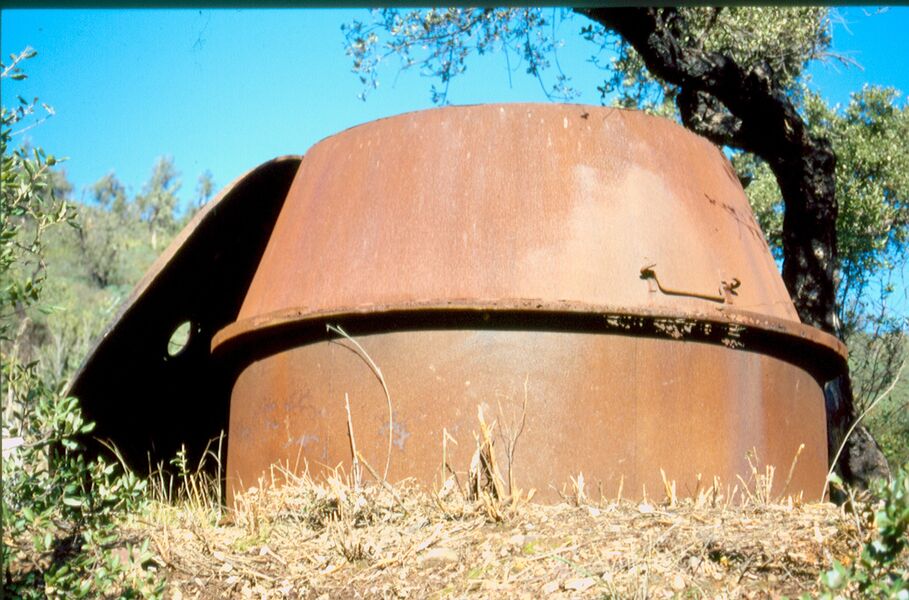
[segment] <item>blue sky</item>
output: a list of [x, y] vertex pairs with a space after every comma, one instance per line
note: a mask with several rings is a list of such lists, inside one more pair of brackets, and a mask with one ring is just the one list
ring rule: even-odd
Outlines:
[[[17, 94], [52, 104], [58, 114], [27, 134], [33, 143], [56, 155], [70, 157], [64, 167], [78, 192], [112, 170], [134, 192], [140, 190], [158, 156], [171, 154], [183, 176], [183, 198], [191, 197], [198, 175], [208, 168], [220, 188], [253, 166], [280, 154], [303, 153], [317, 140], [349, 127], [384, 116], [431, 107], [429, 79], [391, 67], [384, 69], [381, 87], [365, 103], [356, 97], [362, 88], [343, 49], [342, 22], [369, 16], [367, 10], [129, 10], [3, 10], [0, 48], [5, 56], [31, 45], [40, 55], [25, 64], [30, 78], [23, 83], [3, 82], [2, 99], [7, 106]], [[859, 61], [864, 69], [818, 64], [810, 69], [817, 87], [831, 102], [847, 102], [849, 93], [866, 83], [890, 85], [909, 92], [909, 8], [897, 7], [877, 15], [870, 9], [839, 9], [846, 22], [834, 27], [834, 50]], [[472, 59], [466, 74], [452, 83], [451, 103], [547, 101], [537, 81], [525, 75], [512, 55], [513, 74], [509, 79], [504, 54]], [[576, 35], [584, 21], [577, 17], [558, 26], [566, 45], [559, 53], [560, 64], [584, 93], [577, 101], [598, 104], [596, 89], [603, 74], [587, 62], [592, 46]]]

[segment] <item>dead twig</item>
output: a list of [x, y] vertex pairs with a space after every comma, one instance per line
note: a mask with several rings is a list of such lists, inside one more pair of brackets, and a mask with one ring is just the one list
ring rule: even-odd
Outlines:
[[334, 326], [330, 324], [326, 324], [326, 329], [342, 336], [354, 345], [357, 352], [361, 357], [370, 367], [379, 380], [384, 392], [386, 398], [388, 411], [388, 444], [386, 464], [382, 480], [387, 481], [393, 445], [393, 406], [388, 386], [381, 370], [362, 346], [339, 326]]
[[404, 503], [391, 484], [385, 479], [380, 477], [376, 471], [362, 455], [358, 453], [359, 459], [373, 477], [390, 494], [404, 512], [406, 514], [410, 514]]
[[361, 484], [361, 474], [359, 462], [352, 421], [349, 398], [349, 394], [345, 393], [345, 405], [347, 416], [347, 424], [352, 456], [352, 468], [354, 480], [354, 486], [355, 490], [359, 491]]

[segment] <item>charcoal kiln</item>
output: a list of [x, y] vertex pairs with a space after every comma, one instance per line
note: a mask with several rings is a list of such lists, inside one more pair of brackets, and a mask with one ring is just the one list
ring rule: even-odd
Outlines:
[[[254, 485], [274, 462], [321, 477], [339, 465], [351, 471], [351, 427], [362, 458], [393, 482], [410, 476], [428, 485], [441, 479], [443, 436], [448, 463], [465, 472], [475, 451], [479, 410], [493, 429], [499, 463], [523, 489], [536, 488], [541, 499], [558, 500], [557, 489], [581, 472], [591, 489], [633, 495], [662, 488], [661, 469], [683, 495], [695, 491], [698, 479], [750, 477], [749, 461], [776, 466], [779, 492], [798, 453], [788, 492], [819, 493], [827, 465], [823, 386], [844, 367], [845, 349], [837, 339], [800, 322], [735, 173], [718, 148], [670, 121], [633, 111], [574, 105], [515, 104], [441, 108], [374, 121], [326, 138], [301, 157], [277, 158], [239, 179], [190, 224], [150, 272], [88, 360], [73, 386], [102, 437], [112, 438], [132, 462], [166, 458], [187, 442], [195, 453], [227, 426], [227, 492]], [[171, 332], [183, 321], [193, 324], [189, 344], [171, 357], [165, 350]]]

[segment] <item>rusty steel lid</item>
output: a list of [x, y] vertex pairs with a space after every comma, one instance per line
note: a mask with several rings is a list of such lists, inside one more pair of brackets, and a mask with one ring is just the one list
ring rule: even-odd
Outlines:
[[235, 322], [222, 329], [213, 339], [213, 349], [263, 329], [344, 314], [415, 310], [556, 311], [633, 315], [733, 324], [790, 335], [843, 360], [846, 348], [834, 337], [800, 323], [767, 244], [731, 164], [715, 145], [668, 120], [633, 111], [580, 105], [512, 104], [450, 107], [412, 113], [368, 123], [327, 138], [311, 148], [296, 175]]
[[[227, 424], [230, 384], [212, 360], [210, 345], [213, 334], [235, 319], [302, 156], [285, 156], [261, 164], [226, 187], [196, 215], [143, 277], [97, 341], [66, 392], [80, 398], [86, 418], [98, 424], [91, 437], [112, 441], [129, 465], [140, 470], [171, 459], [185, 443], [191, 460], [198, 460], [210, 439], [217, 437]], [[168, 347], [173, 333], [187, 322], [191, 331], [186, 345], [177, 351]], [[93, 443], [92, 450], [104, 451], [102, 447]]]

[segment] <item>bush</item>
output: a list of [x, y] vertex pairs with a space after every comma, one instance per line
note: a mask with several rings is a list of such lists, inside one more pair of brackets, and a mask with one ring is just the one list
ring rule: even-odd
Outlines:
[[909, 464], [899, 470], [891, 482], [878, 481], [874, 489], [875, 495], [880, 499], [874, 514], [874, 537], [865, 544], [861, 554], [854, 564], [848, 567], [838, 562], [834, 562], [834, 568], [821, 576], [821, 583], [825, 591], [821, 598], [833, 599], [852, 595], [863, 598], [882, 598], [902, 600], [909, 600], [909, 559], [905, 553], [909, 528]]
[[54, 393], [35, 376], [34, 365], [7, 364], [10, 393], [19, 397], [23, 407], [15, 434], [22, 443], [4, 458], [2, 502], [4, 593], [23, 598], [160, 597], [164, 589], [149, 561], [152, 557], [145, 542], [140, 546], [123, 542], [118, 534], [119, 523], [127, 513], [141, 510], [146, 502], [145, 483], [130, 472], [102, 459], [87, 461], [78, 437], [91, 431], [94, 425], [83, 421], [77, 400]]
[[[69, 204], [55, 196], [51, 168], [57, 161], [38, 148], [13, 147], [13, 128], [33, 116], [35, 104], [20, 99], [16, 109], [2, 108], [0, 194], [0, 370], [3, 380], [4, 407], [3, 412], [2, 516], [3, 542], [0, 552], [4, 571], [3, 596], [27, 598], [161, 597], [164, 587], [151, 565], [147, 542], [138, 547], [120, 539], [116, 528], [128, 512], [140, 510], [145, 501], [145, 482], [103, 459], [88, 460], [79, 439], [94, 427], [84, 421], [76, 399], [63, 396], [58, 385], [41, 379], [35, 362], [22, 357], [22, 339], [28, 328], [30, 311], [39, 306], [46, 272], [44, 239], [47, 230], [72, 222], [75, 213]], [[15, 80], [26, 78], [18, 65], [36, 54], [27, 48], [7, 65], [0, 64], [0, 77]]]

